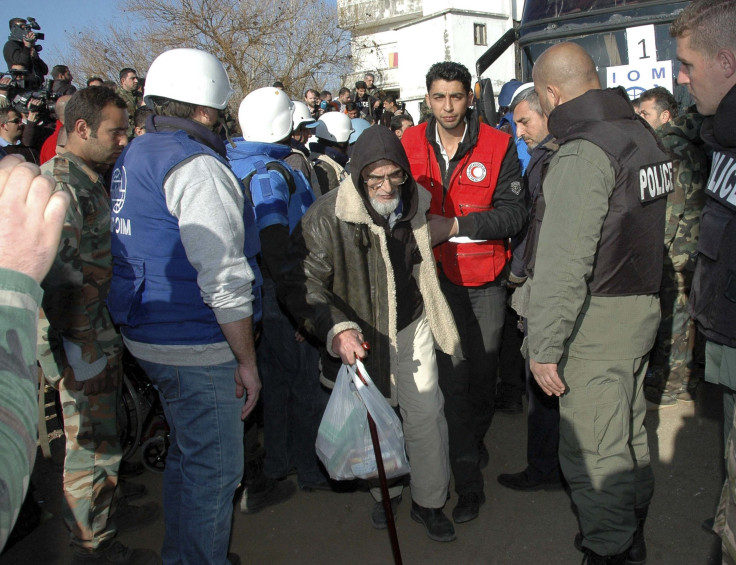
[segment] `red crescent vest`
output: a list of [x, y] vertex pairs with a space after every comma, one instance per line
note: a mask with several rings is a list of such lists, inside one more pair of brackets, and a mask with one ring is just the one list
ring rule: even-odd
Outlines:
[[[485, 124], [480, 124], [477, 143], [459, 162], [450, 179], [448, 190], [444, 191], [441, 171], [433, 149], [426, 136], [427, 122], [408, 129], [402, 136], [402, 142], [408, 156], [412, 174], [418, 184], [430, 191], [432, 198], [429, 212], [447, 217], [464, 216], [493, 209], [492, 200], [501, 166], [508, 147], [510, 137]], [[446, 242], [434, 247], [435, 258], [450, 281], [457, 285], [471, 287], [483, 285], [496, 279], [507, 262], [506, 248], [504, 240], [490, 240], [479, 243], [460, 243]]]

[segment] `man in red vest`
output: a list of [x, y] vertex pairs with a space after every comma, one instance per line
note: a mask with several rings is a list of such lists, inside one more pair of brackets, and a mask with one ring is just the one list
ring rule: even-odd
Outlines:
[[414, 179], [432, 194], [429, 223], [442, 289], [451, 307], [460, 334], [464, 360], [437, 352], [440, 386], [445, 398], [445, 413], [449, 428], [450, 459], [459, 500], [453, 512], [453, 520], [458, 524], [476, 518], [485, 498], [481, 468], [488, 464], [488, 453], [483, 442], [493, 416], [499, 345], [505, 313], [507, 261], [507, 240], [523, 228], [527, 215], [520, 168], [514, 142], [510, 136], [482, 123], [472, 108], [471, 76], [466, 67], [455, 62], [441, 62], [431, 66], [426, 78], [428, 92], [425, 99], [434, 114], [427, 123], [407, 129], [402, 138]]

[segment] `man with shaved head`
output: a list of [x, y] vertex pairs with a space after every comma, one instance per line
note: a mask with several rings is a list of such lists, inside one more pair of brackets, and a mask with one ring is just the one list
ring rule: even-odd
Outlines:
[[580, 46], [565, 42], [551, 47], [534, 63], [534, 86], [559, 149], [551, 160], [533, 215], [528, 244], [534, 246], [528, 323], [530, 368], [543, 392], [560, 397], [560, 463], [579, 514], [580, 533], [575, 540], [590, 564], [643, 564], [647, 556], [642, 529], [654, 488], [644, 422], [646, 408], [642, 385], [659, 321], [658, 291], [662, 275], [664, 219], [667, 193], [672, 190], [672, 165], [658, 145], [654, 134], [636, 115], [623, 89], [601, 90], [594, 62]]
[[66, 140], [66, 132], [63, 125], [65, 121], [64, 114], [67, 102], [71, 99], [71, 95], [63, 95], [57, 99], [55, 106], [55, 112], [57, 119], [56, 127], [54, 133], [45, 140], [41, 148], [40, 155], [40, 161], [42, 165], [53, 158], [56, 154], [57, 147], [64, 147]]

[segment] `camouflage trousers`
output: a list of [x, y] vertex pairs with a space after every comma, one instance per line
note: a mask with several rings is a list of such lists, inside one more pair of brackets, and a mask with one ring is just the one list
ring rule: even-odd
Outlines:
[[723, 487], [717, 511], [713, 529], [722, 539], [722, 564], [736, 564], [736, 424], [732, 423], [726, 449], [726, 457], [727, 477]]
[[707, 381], [722, 385], [724, 396], [724, 434], [727, 433], [725, 453], [727, 477], [723, 487], [713, 529], [721, 538], [722, 543], [723, 564], [736, 564], [736, 416], [733, 411], [736, 379], [736, 349], [708, 341], [706, 348], [706, 368], [705, 377]]
[[661, 320], [654, 347], [651, 354], [650, 366], [653, 374], [653, 381], [656, 387], [667, 392], [685, 392], [690, 384], [693, 347], [691, 336], [694, 332], [694, 326], [688, 311], [688, 299], [691, 286], [693, 273], [688, 271], [680, 272], [665, 269], [660, 290]]
[[122, 454], [118, 437], [116, 409], [120, 392], [122, 367], [120, 355], [109, 359], [108, 368], [115, 376], [114, 386], [111, 392], [87, 396], [84, 392], [68, 389], [63, 378], [59, 384], [60, 395], [63, 411], [66, 448], [63, 478], [64, 502], [64, 519], [71, 532], [71, 544], [88, 549], [95, 549], [104, 541], [115, 536], [115, 530], [107, 526]]

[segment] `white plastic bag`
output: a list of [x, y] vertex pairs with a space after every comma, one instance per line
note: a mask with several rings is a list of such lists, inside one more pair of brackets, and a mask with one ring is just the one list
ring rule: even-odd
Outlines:
[[[347, 480], [357, 478], [367, 479], [378, 477], [378, 472], [366, 412], [370, 412], [376, 426], [387, 479], [408, 473], [410, 469], [404, 446], [403, 432], [400, 420], [368, 375], [362, 363], [358, 360], [355, 366], [343, 365], [338, 374], [337, 380], [321, 422], [316, 443], [316, 451], [331, 477], [337, 480]], [[365, 385], [356, 372], [356, 367], [365, 380]]]

